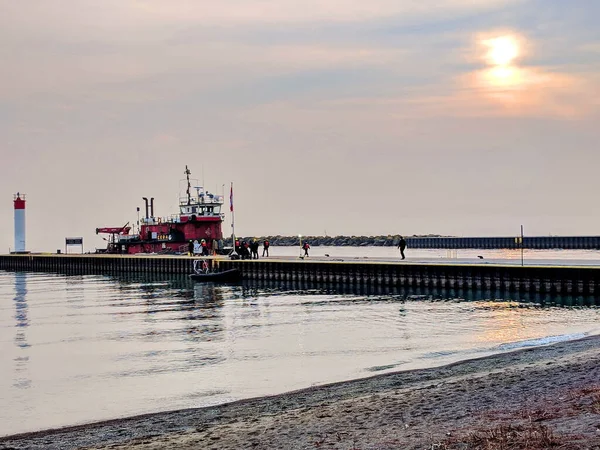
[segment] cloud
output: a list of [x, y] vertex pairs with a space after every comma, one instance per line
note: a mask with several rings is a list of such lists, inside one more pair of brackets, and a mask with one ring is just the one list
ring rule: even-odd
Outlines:
[[172, 134], [166, 133], [160, 133], [152, 136], [152, 142], [157, 145], [163, 147], [168, 147], [172, 146], [180, 141], [178, 137]]
[[349, 0], [307, 0], [300, 2], [293, 0], [280, 0], [276, 1], [266, 0], [231, 0], [220, 2], [189, 0], [182, 0], [166, 3], [159, 0], [131, 2], [110, 2], [112, 6], [120, 9], [121, 15], [132, 17], [143, 22], [178, 23], [192, 23], [228, 25], [276, 23], [290, 24], [324, 22], [362, 22], [370, 20], [393, 17], [414, 19], [426, 16], [448, 17], [449, 14], [484, 10], [516, 3], [523, 0], [373, 0], [368, 2]]
[[[480, 22], [467, 23], [468, 29], [451, 28], [453, 17], [477, 17], [477, 12], [511, 11], [528, 2], [479, 0], [407, 1], [376, 0], [369, 2], [340, 1], [322, 2], [314, 0], [299, 3], [291, 0], [210, 2], [182, 1], [165, 3], [158, 1], [123, 2], [108, 0], [100, 6], [95, 2], [84, 0], [78, 3], [40, 2], [32, 13], [24, 15], [24, 9], [10, 3], [4, 4], [6, 29], [0, 32], [22, 44], [26, 51], [9, 54], [9, 62], [0, 78], [0, 97], [14, 102], [23, 99], [61, 104], [70, 103], [75, 109], [96, 106], [100, 114], [116, 115], [108, 109], [163, 103], [186, 105], [186, 98], [199, 98], [223, 108], [252, 103], [258, 105], [308, 96], [314, 102], [331, 102], [356, 99], [387, 97], [410, 106], [412, 113], [419, 115], [433, 113], [436, 102], [442, 115], [456, 111], [490, 110], [485, 101], [504, 102], [496, 113], [517, 113], [516, 103], [535, 105], [521, 110], [528, 115], [543, 110], [543, 103], [557, 103], [552, 109], [565, 115], [574, 114], [577, 108], [561, 107], [557, 97], [576, 99], [570, 90], [585, 91], [584, 82], [572, 76], [563, 68], [551, 69], [526, 65], [513, 71], [514, 76], [495, 76], [493, 71], [481, 68], [480, 48], [475, 44], [501, 30], [487, 30]], [[284, 29], [301, 30], [293, 39], [255, 40], [246, 38], [271, 29], [281, 33]], [[519, 57], [523, 59], [541, 55], [534, 39], [524, 39]], [[342, 23], [345, 28], [337, 28], [321, 33], [327, 23]], [[430, 22], [444, 25], [442, 33], [424, 25]], [[558, 94], [549, 96], [540, 90], [545, 85]], [[527, 89], [517, 89], [510, 81], [518, 80]], [[394, 33], [380, 33], [381, 28], [395, 27]], [[408, 22], [424, 26], [403, 28]], [[506, 30], [518, 36], [518, 30]]]
[[174, 0], [166, 3], [161, 0], [143, 0], [132, 2], [124, 2], [117, 0], [106, 0], [99, 2], [88, 0], [47, 2], [43, 0], [31, 0], [26, 8], [17, 2], [4, 2], [0, 5], [2, 32], [5, 36], [19, 30], [30, 38], [50, 35], [53, 39], [72, 38], [84, 35], [90, 39], [99, 39], [105, 42], [121, 41], [125, 43], [133, 43], [142, 40], [158, 40], [173, 32], [175, 26], [217, 26], [223, 29], [228, 27], [277, 25], [290, 26], [304, 24], [312, 25], [329, 23], [362, 23], [375, 20], [393, 19], [398, 23], [435, 18], [445, 18], [503, 7], [524, 2], [524, 0], [374, 0], [366, 2], [351, 0], [307, 0], [300, 2], [293, 0], [230, 0], [218, 2], [191, 0]]
[[[37, 199], [40, 216], [55, 214], [64, 220], [58, 228], [73, 227], [70, 212], [56, 201], [70, 194], [81, 207], [81, 229], [93, 231], [101, 222], [120, 223], [139, 201], [140, 193], [161, 196], [160, 205], [170, 205], [171, 183], [186, 164], [205, 164], [218, 184], [233, 178], [240, 185], [240, 226], [263, 231], [264, 220], [256, 216], [251, 198], [268, 198], [272, 209], [268, 225], [275, 234], [320, 226], [321, 217], [343, 233], [369, 232], [353, 197], [347, 196], [359, 180], [380, 192], [416, 192], [406, 199], [408, 214], [389, 209], [389, 197], [358, 193], [373, 212], [385, 211], [381, 232], [394, 220], [415, 231], [450, 232], [439, 218], [438, 206], [456, 210], [452, 219], [459, 233], [494, 223], [465, 222], [464, 217], [475, 217], [473, 204], [512, 205], [515, 188], [504, 186], [513, 177], [515, 159], [541, 170], [520, 173], [530, 184], [518, 187], [531, 191], [531, 209], [541, 216], [557, 208], [546, 192], [580, 199], [578, 192], [598, 191], [596, 144], [600, 86], [596, 23], [594, 2], [582, 0], [585, 7], [575, 7], [560, 0], [489, 1], [480, 0], [268, 1], [158, 1], [32, 0], [28, 2], [0, 2], [0, 127], [3, 149], [14, 169], [0, 176], [0, 187], [8, 192], [21, 188]], [[480, 41], [506, 33], [519, 37], [519, 57], [495, 58], [505, 65], [492, 68]], [[288, 200], [308, 195], [336, 195], [336, 202], [321, 202], [314, 213], [300, 216]], [[478, 170], [486, 174], [484, 195], [474, 191], [467, 179]], [[290, 179], [309, 158], [313, 163], [304, 181]], [[565, 170], [564, 150], [575, 142], [570, 170]], [[549, 175], [565, 181], [560, 185], [546, 182]], [[269, 173], [263, 185], [256, 174]], [[55, 177], [55, 173], [71, 172], [69, 177]]]

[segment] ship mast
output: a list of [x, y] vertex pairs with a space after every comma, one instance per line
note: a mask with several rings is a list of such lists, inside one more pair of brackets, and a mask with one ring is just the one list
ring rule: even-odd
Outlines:
[[187, 205], [190, 205], [191, 203], [191, 196], [190, 189], [191, 187], [189, 175], [191, 174], [191, 171], [189, 170], [187, 164], [185, 172], [187, 180], [187, 190], [186, 190], [188, 202], [187, 201]]

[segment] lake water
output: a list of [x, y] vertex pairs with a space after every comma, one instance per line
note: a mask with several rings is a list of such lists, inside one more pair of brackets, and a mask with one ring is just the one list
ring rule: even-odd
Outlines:
[[391, 371], [434, 366], [458, 360], [600, 333], [599, 316], [595, 298], [496, 297], [486, 293], [392, 289], [367, 290], [346, 286], [324, 289], [312, 289], [305, 286], [262, 283], [245, 283], [237, 285], [195, 284], [184, 278], [147, 279], [100, 276], [69, 276], [40, 273], [0, 273], [0, 435], [64, 426], [143, 413], [211, 405], [244, 398], [284, 392], [314, 385], [357, 378]]

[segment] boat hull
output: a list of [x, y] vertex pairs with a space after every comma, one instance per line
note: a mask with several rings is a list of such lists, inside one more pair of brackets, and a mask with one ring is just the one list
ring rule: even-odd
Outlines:
[[196, 281], [205, 282], [228, 282], [239, 281], [241, 278], [241, 273], [239, 269], [232, 269], [221, 272], [199, 273], [190, 274], [189, 276], [192, 280]]

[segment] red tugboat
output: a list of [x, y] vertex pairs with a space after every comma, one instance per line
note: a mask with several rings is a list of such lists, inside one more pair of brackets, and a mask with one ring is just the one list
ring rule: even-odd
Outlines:
[[132, 228], [127, 225], [120, 227], [96, 228], [96, 234], [102, 233], [110, 235], [107, 248], [98, 252], [124, 254], [151, 253], [170, 254], [187, 253], [190, 241], [195, 244], [197, 254], [202, 252], [202, 248], [206, 246], [206, 253], [212, 254], [222, 247], [222, 223], [225, 215], [220, 211], [223, 204], [223, 196], [216, 195], [204, 190], [201, 186], [192, 187], [190, 180], [190, 171], [186, 165], [185, 175], [187, 183], [185, 195], [180, 194], [179, 203], [180, 214], [164, 217], [154, 217], [154, 198], [150, 198], [150, 204], [147, 198], [143, 197], [145, 204], [145, 217], [140, 221], [138, 234], [129, 234]]

